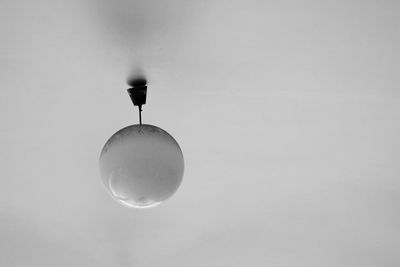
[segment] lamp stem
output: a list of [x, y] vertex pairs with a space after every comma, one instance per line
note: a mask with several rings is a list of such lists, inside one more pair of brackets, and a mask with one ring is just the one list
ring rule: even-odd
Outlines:
[[141, 114], [142, 110], [142, 105], [138, 105], [139, 111], [139, 121], [141, 125], [142, 123], [142, 118]]

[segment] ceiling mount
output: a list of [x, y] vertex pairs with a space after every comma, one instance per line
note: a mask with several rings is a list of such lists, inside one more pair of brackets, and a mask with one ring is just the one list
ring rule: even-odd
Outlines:
[[139, 112], [139, 121], [141, 125], [142, 123], [141, 115], [142, 109], [142, 105], [146, 104], [147, 86], [147, 82], [145, 78], [139, 78], [135, 79], [131, 80], [133, 81], [129, 81], [129, 86], [133, 86], [127, 90], [132, 101], [134, 105], [134, 106], [138, 106]]

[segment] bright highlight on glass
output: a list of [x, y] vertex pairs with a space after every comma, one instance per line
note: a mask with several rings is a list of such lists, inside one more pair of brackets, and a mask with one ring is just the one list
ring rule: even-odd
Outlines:
[[142, 124], [138, 124], [129, 126], [118, 131], [106, 142], [100, 156], [100, 169], [102, 180], [112, 197], [120, 203], [128, 207], [137, 208], [146, 208], [153, 207], [168, 199], [175, 193], [182, 181], [184, 169], [184, 160], [182, 152], [177, 142], [170, 134], [158, 127], [152, 125]]

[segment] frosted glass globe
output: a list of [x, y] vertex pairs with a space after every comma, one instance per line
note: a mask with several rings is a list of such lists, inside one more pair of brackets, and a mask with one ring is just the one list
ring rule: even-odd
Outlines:
[[110, 137], [102, 150], [100, 157], [100, 169], [102, 180], [107, 189], [113, 198], [125, 206], [136, 208], [146, 208], [156, 206], [173, 195], [181, 183], [183, 177], [184, 167], [184, 160], [182, 152], [178, 144], [172, 136], [160, 128], [152, 125], [142, 124], [138, 124], [129, 126], [120, 130]]

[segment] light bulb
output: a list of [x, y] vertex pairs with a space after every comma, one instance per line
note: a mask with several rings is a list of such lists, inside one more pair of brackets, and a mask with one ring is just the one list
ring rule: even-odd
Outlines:
[[128, 207], [139, 208], [147, 208], [156, 206], [173, 195], [181, 183], [183, 177], [184, 167], [184, 160], [182, 152], [177, 142], [172, 136], [162, 129], [153, 125], [143, 124], [139, 124], [126, 127], [120, 130], [110, 137], [103, 148], [100, 157], [100, 170], [103, 183], [113, 198], [122, 204]]

